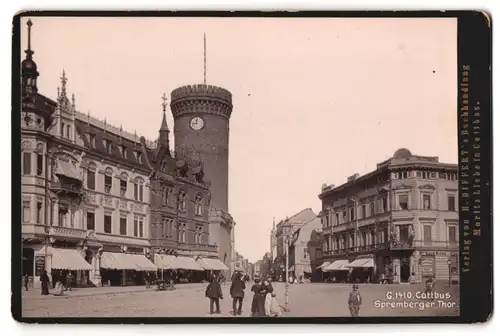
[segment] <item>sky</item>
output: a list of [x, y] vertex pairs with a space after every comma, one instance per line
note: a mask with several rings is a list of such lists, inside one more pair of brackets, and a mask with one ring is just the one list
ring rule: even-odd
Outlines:
[[[256, 261], [270, 250], [270, 231], [275, 217], [277, 222], [308, 207], [319, 213], [322, 205], [318, 197], [322, 183], [340, 185], [354, 173], [365, 174], [375, 169], [376, 164], [391, 157], [398, 148], [408, 148], [414, 155], [439, 156], [441, 162], [457, 163], [457, 70], [456, 20], [452, 18], [397, 19], [353, 18], [305, 19], [250, 18], [89, 18], [33, 17], [32, 47], [40, 75], [38, 83], [40, 93], [55, 99], [63, 68], [68, 79], [67, 91], [75, 94], [77, 109], [115, 125], [153, 140], [157, 137], [162, 115], [161, 96], [182, 85], [203, 83], [203, 33], [207, 35], [207, 83], [223, 87], [232, 92], [234, 107], [230, 122], [229, 177], [229, 210], [236, 222], [235, 232], [236, 250], [251, 261]], [[22, 50], [26, 49], [26, 18], [22, 22]], [[173, 129], [173, 117], [168, 113], [168, 125]]]

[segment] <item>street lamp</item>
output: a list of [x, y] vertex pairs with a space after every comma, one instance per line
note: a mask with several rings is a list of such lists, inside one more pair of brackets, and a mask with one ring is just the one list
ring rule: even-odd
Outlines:
[[284, 309], [285, 313], [290, 311], [289, 306], [288, 289], [289, 291], [289, 278], [288, 280], [289, 274], [289, 251], [290, 241], [289, 236], [285, 236], [286, 248], [286, 252], [285, 250], [286, 255], [285, 272], [286, 272], [285, 279], [285, 304]]
[[451, 257], [449, 257], [447, 263], [448, 263], [449, 275], [449, 287], [451, 287]]

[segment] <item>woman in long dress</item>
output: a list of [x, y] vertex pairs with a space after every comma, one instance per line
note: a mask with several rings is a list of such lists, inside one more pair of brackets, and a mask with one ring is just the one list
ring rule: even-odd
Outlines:
[[41, 288], [41, 295], [49, 295], [49, 287], [48, 289], [50, 279], [49, 278], [47, 272], [44, 270], [43, 270], [40, 276]]
[[266, 316], [265, 307], [265, 299], [267, 292], [267, 287], [265, 286], [263, 281], [259, 281], [259, 282], [255, 284], [252, 286], [252, 290], [254, 293], [254, 295], [252, 303], [252, 316], [259, 317], [264, 317]]

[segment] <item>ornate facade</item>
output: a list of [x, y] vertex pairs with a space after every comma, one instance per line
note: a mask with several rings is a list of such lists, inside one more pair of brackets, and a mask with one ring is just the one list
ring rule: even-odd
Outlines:
[[199, 157], [193, 152], [179, 151], [177, 155], [170, 151], [168, 139], [169, 131], [165, 118], [166, 101], [163, 106], [164, 115], [157, 140], [153, 142], [97, 119], [78, 111], [74, 94], [68, 97], [66, 75], [63, 71], [56, 101], [38, 93], [37, 83], [38, 73], [31, 48], [31, 21], [28, 21], [28, 49], [21, 65], [22, 93], [21, 123], [22, 127], [22, 214], [23, 272], [36, 280], [44, 268], [53, 276], [61, 276], [63, 272], [73, 271], [78, 284], [99, 286], [103, 284], [138, 284], [141, 280], [135, 271], [155, 271], [154, 253], [193, 256], [217, 257], [217, 246], [209, 244], [208, 212], [210, 201], [210, 184], [205, 182], [203, 165]]
[[[324, 269], [329, 269], [328, 263], [334, 262], [333, 270], [341, 270], [345, 267], [352, 269], [351, 277], [361, 281], [377, 281], [382, 278], [387, 278], [397, 282], [421, 281], [429, 277], [440, 279], [456, 278], [458, 266], [458, 169], [457, 164], [447, 164], [439, 162], [438, 158], [413, 155], [408, 149], [399, 149], [390, 159], [378, 164], [375, 170], [363, 176], [355, 175], [349, 177], [347, 182], [337, 187], [324, 185], [319, 197], [322, 202], [323, 249]], [[363, 269], [368, 272], [363, 274]]]

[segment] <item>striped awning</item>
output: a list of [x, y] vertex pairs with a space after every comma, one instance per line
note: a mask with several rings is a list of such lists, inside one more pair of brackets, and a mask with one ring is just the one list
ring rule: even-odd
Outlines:
[[173, 255], [165, 255], [155, 254], [154, 259], [155, 257], [155, 263], [159, 269], [176, 269], [177, 262], [177, 258]]
[[197, 261], [200, 266], [206, 270], [229, 270], [229, 268], [218, 259], [204, 258], [199, 258]]
[[337, 271], [341, 270], [345, 271], [350, 269], [346, 268], [346, 265], [349, 264], [348, 260], [344, 259], [341, 260], [337, 260], [333, 262], [322, 270], [326, 271], [324, 272], [333, 271]]
[[64, 176], [81, 181], [83, 179], [82, 178], [81, 174], [76, 166], [69, 162], [68, 162], [61, 160], [57, 160], [56, 166], [57, 165], [55, 174]]
[[345, 266], [345, 267], [350, 268], [363, 268], [374, 267], [373, 259], [371, 258], [360, 258], [358, 259], [357, 259]]
[[52, 256], [52, 269], [69, 270], [91, 270], [92, 266], [85, 260], [77, 250], [63, 249], [55, 248], [51, 248]]
[[157, 271], [158, 267], [143, 255], [139, 254], [131, 254], [132, 261], [136, 264], [137, 268], [137, 270], [142, 271]]
[[323, 269], [332, 263], [329, 261], [324, 261], [321, 265], [317, 267], [317, 269], [321, 269], [325, 270]]
[[121, 253], [107, 252], [103, 252], [101, 259], [101, 268], [107, 269], [128, 270], [139, 270], [137, 265], [134, 262], [134, 260], [131, 254]]
[[204, 270], [194, 259], [189, 257], [183, 256], [178, 256], [176, 259], [175, 269], [195, 270], [200, 270], [200, 271]]

